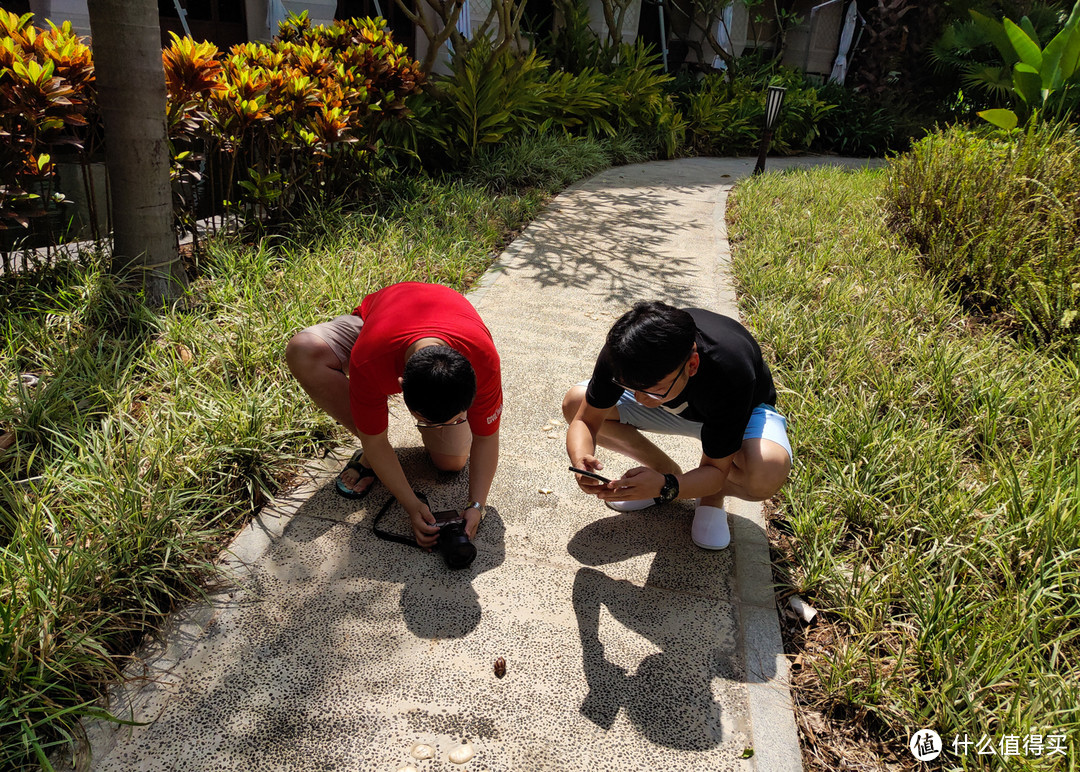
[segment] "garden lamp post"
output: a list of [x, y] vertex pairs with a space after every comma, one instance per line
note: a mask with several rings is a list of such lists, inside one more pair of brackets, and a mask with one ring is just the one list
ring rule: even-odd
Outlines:
[[772, 140], [773, 132], [784, 98], [786, 91], [785, 87], [775, 86], [769, 86], [767, 94], [763, 133], [757, 162], [753, 174], [757, 175], [764, 171], [768, 151]]

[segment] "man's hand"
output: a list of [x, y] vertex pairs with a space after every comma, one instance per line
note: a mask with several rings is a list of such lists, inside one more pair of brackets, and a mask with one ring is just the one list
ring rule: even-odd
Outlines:
[[477, 529], [482, 519], [481, 512], [474, 507], [470, 507], [463, 510], [463, 516], [465, 520], [465, 532], [470, 541], [474, 539], [476, 534]]
[[652, 499], [659, 496], [665, 481], [663, 474], [647, 467], [636, 467], [627, 471], [623, 476], [596, 493], [600, 499], [610, 501], [626, 501]]
[[[603, 483], [599, 481], [581, 474], [574, 474], [582, 491], [594, 495], [599, 495], [601, 491], [610, 489], [611, 483]], [[603, 463], [590, 454], [586, 454], [579, 459], [573, 459], [574, 463], [571, 465], [577, 468], [599, 473], [603, 468]]]
[[421, 501], [417, 500], [417, 509], [408, 511], [409, 517], [417, 544], [421, 547], [430, 550], [438, 541], [439, 528], [434, 525], [435, 520], [428, 506]]

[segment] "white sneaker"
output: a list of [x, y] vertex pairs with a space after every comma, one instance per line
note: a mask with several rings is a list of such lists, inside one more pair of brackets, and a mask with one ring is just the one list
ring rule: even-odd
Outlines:
[[642, 510], [655, 505], [654, 499], [642, 499], [644, 500], [620, 501], [605, 501], [606, 506], [618, 512], [629, 512]]
[[691, 531], [692, 541], [701, 548], [711, 550], [725, 549], [730, 544], [730, 534], [725, 509], [716, 507], [699, 505], [696, 509]]

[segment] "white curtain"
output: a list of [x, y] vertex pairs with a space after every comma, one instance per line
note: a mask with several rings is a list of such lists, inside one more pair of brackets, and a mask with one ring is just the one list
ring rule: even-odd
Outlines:
[[282, 0], [268, 0], [268, 7], [266, 23], [272, 36], [278, 34], [279, 28], [279, 23], [286, 20], [288, 16], [288, 12], [283, 4]]
[[471, 22], [469, 4], [469, 0], [464, 0], [456, 26], [459, 32], [468, 40], [471, 36]]
[[[733, 22], [734, 4], [734, 0], [732, 0], [723, 10], [722, 18], [718, 21], [717, 34], [717, 39], [723, 52], [730, 54], [733, 50], [730, 35], [730, 30]], [[726, 69], [726, 63], [723, 58], [718, 55], [714, 57], [712, 66], [717, 69]]]
[[852, 43], [858, 14], [856, 2], [852, 0], [847, 9], [841, 34], [837, 56], [830, 75], [830, 80], [843, 85], [848, 69], [848, 56]]
[[[460, 34], [469, 39], [471, 35], [471, 24], [469, 4], [469, 0], [464, 0], [457, 21], [456, 28]], [[452, 55], [454, 52], [453, 39], [447, 39], [446, 44], [447, 55]]]

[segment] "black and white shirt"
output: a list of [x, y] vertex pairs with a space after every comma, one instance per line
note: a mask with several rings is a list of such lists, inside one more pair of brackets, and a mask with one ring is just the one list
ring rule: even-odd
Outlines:
[[[701, 309], [685, 309], [695, 320], [697, 349], [700, 356], [700, 367], [676, 398], [658, 407], [688, 420], [703, 424], [701, 436], [704, 455], [716, 459], [724, 458], [740, 450], [744, 432], [754, 408], [761, 404], [775, 405], [777, 396], [770, 371], [762, 358], [759, 345], [750, 333], [738, 322], [728, 317]], [[624, 390], [615, 383], [608, 349], [606, 344], [598, 357], [586, 397], [589, 405], [601, 409], [614, 407]]]

